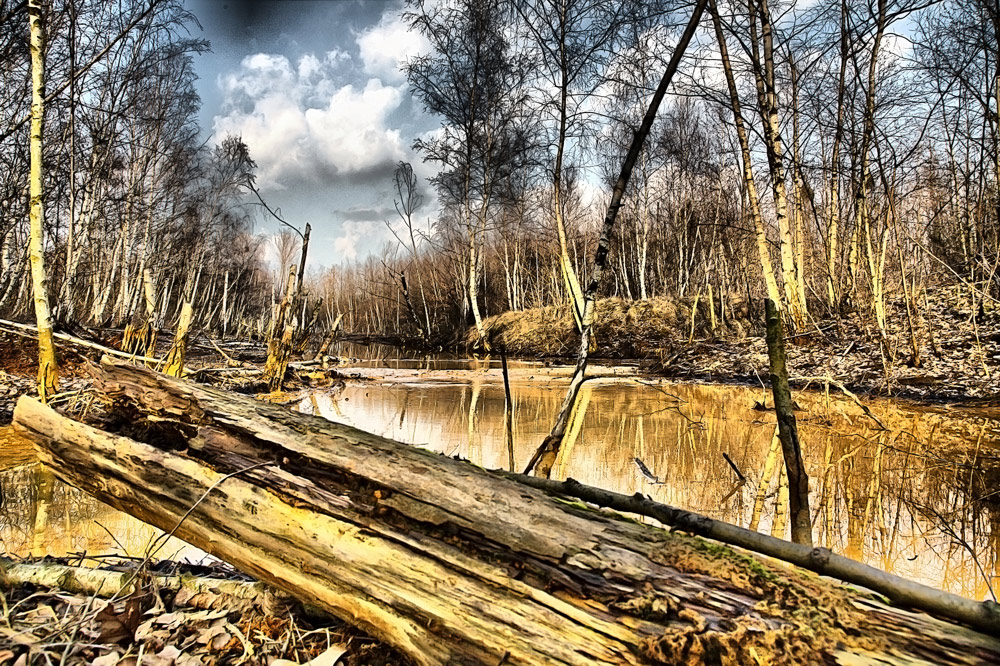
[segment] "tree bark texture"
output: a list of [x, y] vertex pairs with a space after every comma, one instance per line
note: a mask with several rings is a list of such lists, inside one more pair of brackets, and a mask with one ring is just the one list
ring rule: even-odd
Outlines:
[[173, 343], [167, 355], [164, 365], [164, 373], [174, 377], [183, 377], [183, 372], [191, 325], [193, 318], [193, 308], [190, 301], [185, 301], [182, 306]]
[[38, 342], [39, 360], [38, 383], [39, 394], [44, 401], [58, 390], [58, 367], [53, 338], [52, 321], [49, 304], [47, 276], [44, 261], [43, 143], [45, 82], [45, 47], [44, 10], [42, 0], [29, 0], [28, 7], [32, 86], [32, 98], [30, 116], [29, 159], [29, 252], [32, 280], [33, 300], [38, 330]]
[[264, 370], [264, 380], [272, 391], [279, 391], [283, 384], [291, 352], [292, 341], [296, 328], [297, 319], [296, 304], [296, 278], [295, 267], [291, 266], [289, 270], [284, 297], [276, 309], [270, 327], [268, 345], [268, 354]]

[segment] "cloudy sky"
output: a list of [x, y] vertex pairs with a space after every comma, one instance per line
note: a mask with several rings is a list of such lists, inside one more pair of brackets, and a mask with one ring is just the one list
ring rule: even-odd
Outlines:
[[[400, 0], [186, 0], [187, 7], [196, 15], [213, 50], [197, 59], [202, 100], [201, 127], [212, 144], [228, 134], [241, 134], [258, 166], [257, 184], [265, 197], [292, 224], [312, 223], [311, 264], [328, 266], [365, 257], [391, 238], [383, 222], [396, 218], [390, 181], [397, 161], [410, 161], [419, 175], [429, 175], [433, 167], [423, 164], [411, 148], [414, 139], [437, 125], [411, 97], [398, 64], [427, 47], [420, 36], [407, 31], [400, 18]], [[266, 233], [275, 227], [273, 220], [262, 220], [256, 230]], [[431, 205], [419, 212], [426, 218]]]

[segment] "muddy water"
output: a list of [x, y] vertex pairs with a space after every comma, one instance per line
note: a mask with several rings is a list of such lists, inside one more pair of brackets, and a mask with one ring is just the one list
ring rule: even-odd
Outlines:
[[154, 559], [186, 559], [200, 562], [205, 553], [177, 539], [156, 540], [162, 533], [145, 523], [94, 500], [88, 495], [59, 481], [39, 464], [29, 443], [17, 436], [11, 427], [0, 427], [0, 490], [3, 500], [0, 504], [0, 554], [18, 557], [51, 555], [56, 556], [83, 554], [94, 556], [113, 554], [144, 558], [155, 541], [159, 547]]
[[[817, 393], [798, 392], [798, 418], [810, 482], [815, 542], [909, 578], [979, 599], [992, 598], [993, 589], [1000, 591], [1000, 423], [962, 412], [944, 413], [868, 400], [884, 431], [849, 400]], [[767, 397], [763, 389], [673, 384], [635, 377], [631, 368], [597, 369], [604, 377], [585, 384], [554, 474], [622, 492], [642, 492], [657, 500], [788, 538], [787, 493], [772, 413], [752, 408]], [[518, 363], [512, 367], [513, 413], [513, 450], [507, 447], [502, 379], [493, 362], [462, 361], [441, 363], [401, 362], [388, 369], [361, 365], [349, 371], [362, 377], [339, 389], [315, 392], [297, 406], [303, 411], [493, 468], [521, 468], [547, 432], [562, 399], [568, 369]], [[54, 481], [30, 461], [30, 452], [0, 436], [0, 480], [8, 497], [0, 515], [0, 549], [17, 554], [126, 551], [140, 556], [156, 531]], [[160, 555], [198, 556], [198, 551], [174, 541]], [[641, 460], [649, 473], [644, 475], [635, 459]]]
[[[800, 391], [798, 419], [810, 483], [815, 542], [884, 569], [977, 599], [992, 598], [992, 588], [1000, 594], [1000, 423], [960, 413], [945, 414], [869, 400], [874, 416], [888, 428], [883, 430], [848, 399]], [[672, 384], [617, 376], [585, 383], [553, 475], [627, 493], [642, 492], [654, 499], [788, 539], [787, 490], [772, 412], [753, 410], [755, 403], [771, 399], [761, 388]], [[498, 371], [483, 369], [460, 375], [432, 369], [365, 373], [374, 378], [369, 385], [350, 384], [338, 393], [316, 394], [303, 401], [299, 409], [491, 468], [511, 466], [504, 424], [504, 391]], [[563, 397], [566, 380], [560, 369], [522, 367], [513, 371], [513, 459], [520, 471], [548, 431]], [[747, 480], [743, 485], [722, 454], [727, 454]], [[655, 480], [644, 475], [634, 459], [640, 459]]]

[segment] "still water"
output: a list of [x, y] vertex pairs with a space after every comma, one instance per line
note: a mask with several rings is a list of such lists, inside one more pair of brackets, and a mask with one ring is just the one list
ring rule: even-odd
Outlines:
[[[1000, 588], [1000, 423], [970, 412], [933, 410], [866, 399], [883, 429], [850, 400], [821, 392], [796, 392], [797, 414], [810, 484], [815, 542], [897, 574], [977, 599], [993, 598]], [[585, 383], [553, 475], [627, 493], [642, 492], [656, 500], [787, 538], [787, 490], [772, 412], [753, 407], [770, 401], [762, 388], [667, 383], [635, 376], [631, 368], [596, 368], [599, 378]], [[345, 371], [361, 377], [339, 388], [311, 393], [300, 401], [298, 409], [491, 468], [522, 468], [548, 431], [564, 394], [569, 369], [527, 363], [511, 364], [513, 449], [507, 443], [503, 382], [495, 363], [470, 361], [430, 363], [361, 364]], [[123, 552], [141, 557], [157, 531], [56, 481], [31, 460], [30, 450], [0, 429], [0, 482], [6, 495], [0, 514], [0, 549], [14, 555]], [[157, 556], [197, 558], [200, 552], [174, 539]]]

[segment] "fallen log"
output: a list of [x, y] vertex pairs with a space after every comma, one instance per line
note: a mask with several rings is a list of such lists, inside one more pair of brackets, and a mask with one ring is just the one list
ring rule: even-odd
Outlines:
[[[993, 601], [977, 602], [890, 574], [871, 566], [834, 553], [827, 548], [805, 546], [653, 501], [641, 495], [630, 496], [583, 485], [571, 479], [562, 482], [524, 475], [504, 474], [527, 485], [556, 494], [583, 500], [594, 505], [651, 517], [668, 526], [681, 529], [691, 534], [707, 537], [773, 557], [823, 575], [828, 575], [877, 592], [896, 604], [925, 611], [969, 625], [990, 634], [1000, 634], [1000, 605]], [[645, 467], [637, 457], [634, 462]]]
[[283, 600], [274, 591], [261, 583], [186, 575], [168, 575], [149, 573], [139, 574], [135, 571], [119, 571], [53, 563], [22, 563], [0, 557], [0, 588], [8, 588], [27, 584], [42, 587], [58, 589], [73, 593], [104, 598], [114, 597], [121, 598], [138, 588], [140, 583], [152, 582], [158, 590], [184, 591], [186, 598], [221, 598], [232, 607], [239, 605], [235, 602], [252, 602], [263, 608], [273, 607]]
[[421, 337], [413, 337], [398, 335], [386, 335], [359, 333], [343, 333], [338, 336], [338, 341], [368, 346], [382, 346], [393, 347], [403, 349], [413, 349], [418, 350], [426, 348], [426, 343]]
[[865, 663], [911, 663], [1000, 664], [1000, 641], [970, 629], [902, 609], [812, 575], [679, 532], [669, 532], [579, 503], [569, 502], [480, 468], [312, 416], [107, 360], [98, 379], [101, 392], [115, 403], [101, 429], [74, 420], [25, 397], [18, 404], [14, 424], [34, 441], [43, 460], [64, 480], [223, 559], [252, 575], [356, 625], [396, 647], [420, 664]]

